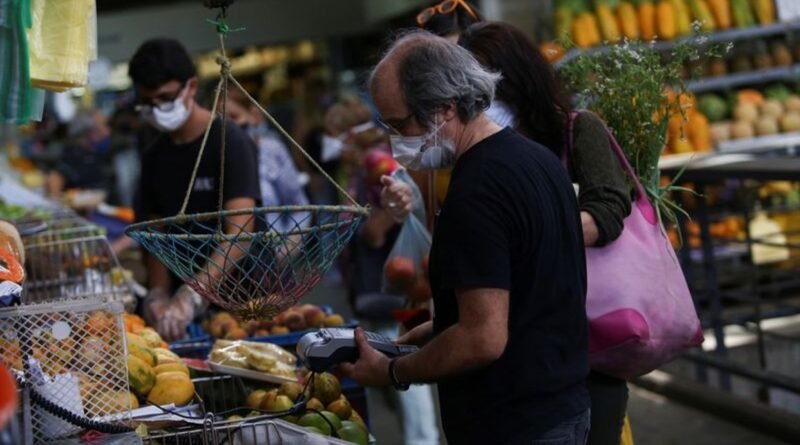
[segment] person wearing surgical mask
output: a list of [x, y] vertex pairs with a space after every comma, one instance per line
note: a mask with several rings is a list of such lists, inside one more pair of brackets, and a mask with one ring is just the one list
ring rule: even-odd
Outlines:
[[[151, 39], [142, 44], [130, 60], [129, 73], [134, 85], [138, 110], [143, 120], [159, 131], [160, 135], [143, 154], [135, 211], [136, 221], [142, 221], [174, 216], [180, 211], [196, 162], [205, 130], [211, 124], [209, 137], [198, 168], [185, 214], [192, 214], [219, 211], [220, 172], [222, 120], [196, 101], [198, 81], [194, 64], [183, 46], [174, 39]], [[188, 324], [205, 310], [206, 304], [198, 294], [184, 284], [152, 255], [145, 254], [149, 292], [142, 304], [144, 318], [168, 341], [185, 337]], [[258, 177], [256, 148], [246, 133], [233, 122], [228, 122], [225, 128], [225, 154], [223, 198], [224, 210], [232, 211], [256, 207], [261, 203], [261, 194]], [[255, 229], [248, 215], [229, 217], [222, 229], [226, 232]], [[218, 268], [208, 268], [209, 272], [197, 279], [220, 280]], [[203, 264], [197, 264], [200, 270], [206, 269]]]
[[[325, 130], [322, 149], [323, 160], [337, 158], [341, 160], [340, 167], [345, 176], [343, 181], [349, 192], [358, 202], [370, 206], [371, 212], [349, 244], [343, 263], [343, 269], [354, 314], [367, 329], [391, 338], [397, 337], [400, 326], [392, 315], [393, 311], [405, 308], [408, 302], [405, 296], [385, 291], [383, 286], [384, 266], [401, 230], [402, 220], [396, 220], [381, 200], [382, 178], [391, 175], [402, 167], [392, 156], [386, 131], [375, 123], [371, 108], [361, 98], [345, 96], [329, 108], [323, 119]], [[408, 391], [398, 393], [398, 406], [402, 421], [403, 443], [410, 445], [436, 445], [440, 443], [432, 392], [430, 386], [418, 386]], [[373, 406], [372, 399], [383, 395], [370, 389], [367, 393], [368, 405]], [[421, 205], [408, 196], [409, 204]]]
[[[589, 429], [589, 399], [585, 382], [588, 371], [588, 329], [585, 306], [586, 268], [577, 199], [567, 173], [555, 156], [545, 147], [506, 127], [501, 127], [486, 116], [500, 75], [484, 68], [466, 49], [425, 31], [408, 32], [395, 41], [370, 76], [369, 89], [381, 120], [390, 133], [393, 158], [408, 168], [435, 169], [453, 166], [450, 188], [434, 225], [429, 270], [435, 317], [398, 338], [395, 343], [417, 345], [418, 351], [391, 359], [371, 347], [362, 328], [355, 329], [358, 361], [339, 365], [345, 374], [365, 386], [391, 385], [401, 391], [420, 383], [437, 382], [442, 423], [448, 444], [545, 444], [584, 445]], [[399, 219], [411, 210], [400, 187], [389, 180], [381, 197]]]

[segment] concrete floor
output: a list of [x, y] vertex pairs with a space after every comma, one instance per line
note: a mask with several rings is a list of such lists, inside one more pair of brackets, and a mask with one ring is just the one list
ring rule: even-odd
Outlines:
[[[762, 432], [750, 430], [707, 413], [672, 401], [649, 391], [631, 386], [629, 410], [636, 445], [781, 445], [789, 443], [774, 439]], [[403, 445], [399, 416], [389, 390], [370, 389], [368, 395], [372, 432], [379, 445]], [[309, 294], [303, 301], [315, 304], [327, 304], [349, 319], [351, 314], [344, 292], [334, 279], [322, 284]]]

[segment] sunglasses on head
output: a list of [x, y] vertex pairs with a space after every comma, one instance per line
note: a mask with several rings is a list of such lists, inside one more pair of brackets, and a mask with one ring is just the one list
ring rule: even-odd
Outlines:
[[480, 20], [477, 14], [471, 6], [464, 0], [445, 0], [435, 6], [429, 7], [421, 11], [416, 17], [417, 23], [420, 27], [424, 26], [431, 18], [438, 14], [443, 15], [448, 15], [454, 12], [460, 5], [471, 17], [477, 21]]

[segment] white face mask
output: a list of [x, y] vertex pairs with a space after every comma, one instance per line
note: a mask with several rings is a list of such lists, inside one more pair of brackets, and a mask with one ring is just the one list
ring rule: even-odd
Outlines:
[[330, 136], [326, 134], [323, 135], [322, 140], [321, 160], [324, 162], [332, 161], [340, 158], [345, 145], [344, 140], [351, 134], [357, 134], [366, 131], [375, 127], [375, 124], [371, 121], [353, 127], [349, 130], [336, 137]]
[[447, 168], [455, 164], [455, 145], [452, 141], [439, 137], [439, 132], [446, 122], [443, 122], [426, 135], [412, 136], [390, 135], [390, 143], [394, 159], [409, 170], [427, 170]]
[[515, 128], [517, 124], [516, 117], [510, 107], [504, 101], [495, 100], [485, 112], [486, 116], [502, 127], [508, 127]]
[[142, 118], [159, 130], [165, 132], [172, 132], [177, 130], [185, 124], [191, 113], [194, 102], [191, 102], [188, 108], [184, 102], [184, 97], [188, 89], [188, 85], [172, 103], [165, 107], [167, 111], [163, 110], [159, 107], [146, 108], [141, 112]]

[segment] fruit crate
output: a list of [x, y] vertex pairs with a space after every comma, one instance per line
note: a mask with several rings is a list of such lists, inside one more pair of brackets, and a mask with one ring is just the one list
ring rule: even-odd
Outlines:
[[93, 229], [75, 229], [80, 232], [69, 230], [58, 235], [36, 236], [25, 244], [26, 262], [26, 277], [23, 287], [22, 302], [28, 304], [34, 304], [54, 301], [77, 300], [88, 298], [101, 298], [121, 302], [132, 311], [136, 301], [130, 285], [113, 253], [107, 238], [94, 234], [87, 236]]
[[213, 413], [230, 413], [245, 406], [247, 390], [241, 378], [230, 376], [214, 376], [194, 379], [196, 397], [205, 415], [202, 425], [192, 425], [152, 431], [143, 439], [144, 445], [164, 445], [169, 444], [192, 445], [248, 445], [307, 444], [347, 445], [350, 443], [336, 438], [314, 434], [300, 427], [279, 419], [272, 419], [267, 416], [254, 417], [241, 420], [215, 420]]
[[[29, 413], [33, 443], [52, 443], [76, 437], [88, 427], [96, 427], [88, 422], [98, 422], [118, 428], [127, 428], [131, 418], [131, 401], [129, 392], [122, 305], [117, 302], [104, 301], [100, 299], [88, 299], [83, 301], [63, 302], [20, 306], [0, 310], [0, 360], [17, 376], [18, 384], [26, 389], [22, 412]], [[53, 414], [53, 405], [74, 417], [70, 421], [64, 420], [63, 413]], [[46, 407], [42, 400], [52, 407]]]

